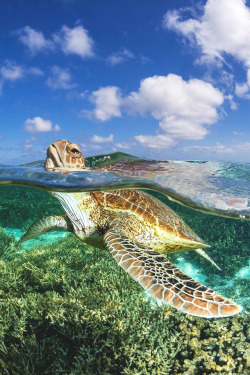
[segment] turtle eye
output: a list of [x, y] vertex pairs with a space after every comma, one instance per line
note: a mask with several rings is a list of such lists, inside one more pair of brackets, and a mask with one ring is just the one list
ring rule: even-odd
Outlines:
[[80, 155], [79, 149], [78, 151], [76, 148], [72, 148], [74, 149], [69, 150], [76, 155]]
[[75, 158], [79, 158], [83, 155], [82, 154], [79, 147], [78, 146], [78, 145], [71, 143], [70, 143], [66, 145], [66, 150], [69, 154], [70, 155]]

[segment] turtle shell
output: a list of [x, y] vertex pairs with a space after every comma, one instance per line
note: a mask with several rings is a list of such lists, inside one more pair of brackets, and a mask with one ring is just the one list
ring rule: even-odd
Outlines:
[[117, 211], [122, 211], [136, 215], [141, 222], [150, 226], [154, 226], [164, 237], [164, 232], [169, 235], [170, 234], [178, 237], [184, 240], [188, 240], [193, 242], [197, 242], [205, 247], [209, 247], [199, 236], [195, 234], [193, 230], [173, 211], [167, 206], [159, 200], [139, 190], [114, 190], [116, 191], [96, 192], [95, 196], [98, 201], [105, 209]]

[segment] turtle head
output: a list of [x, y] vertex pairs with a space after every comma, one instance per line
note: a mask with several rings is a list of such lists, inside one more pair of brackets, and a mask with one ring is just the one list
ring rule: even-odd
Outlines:
[[45, 169], [49, 169], [58, 167], [64, 168], [83, 169], [86, 167], [86, 163], [81, 151], [78, 145], [70, 142], [66, 140], [58, 140], [49, 146], [47, 150], [47, 157], [44, 165]]

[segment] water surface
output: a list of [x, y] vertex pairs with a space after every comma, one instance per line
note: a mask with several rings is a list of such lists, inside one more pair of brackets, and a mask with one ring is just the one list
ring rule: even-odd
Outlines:
[[142, 188], [157, 191], [167, 195], [170, 199], [175, 200], [187, 206], [218, 215], [243, 219], [250, 219], [250, 164], [218, 162], [182, 161], [157, 161], [137, 158], [131, 155], [120, 153], [114, 153], [85, 159], [89, 168], [82, 171], [64, 171], [58, 168], [53, 171], [45, 171], [43, 167], [43, 161], [30, 163], [22, 166], [0, 166], [0, 184], [21, 184], [43, 188], [48, 190], [63, 191], [89, 191], [108, 190], [124, 188]]

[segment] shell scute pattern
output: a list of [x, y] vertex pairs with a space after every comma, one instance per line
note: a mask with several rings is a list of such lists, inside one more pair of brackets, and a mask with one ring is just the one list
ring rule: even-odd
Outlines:
[[[166, 232], [174, 235], [180, 238], [197, 242], [204, 243], [171, 209], [164, 205], [158, 200], [141, 191], [133, 190], [118, 190], [116, 191], [95, 193], [96, 198], [105, 209], [117, 211], [125, 211], [135, 215], [143, 223], [153, 227], [164, 235]], [[170, 248], [171, 244], [168, 244], [168, 248]]]

